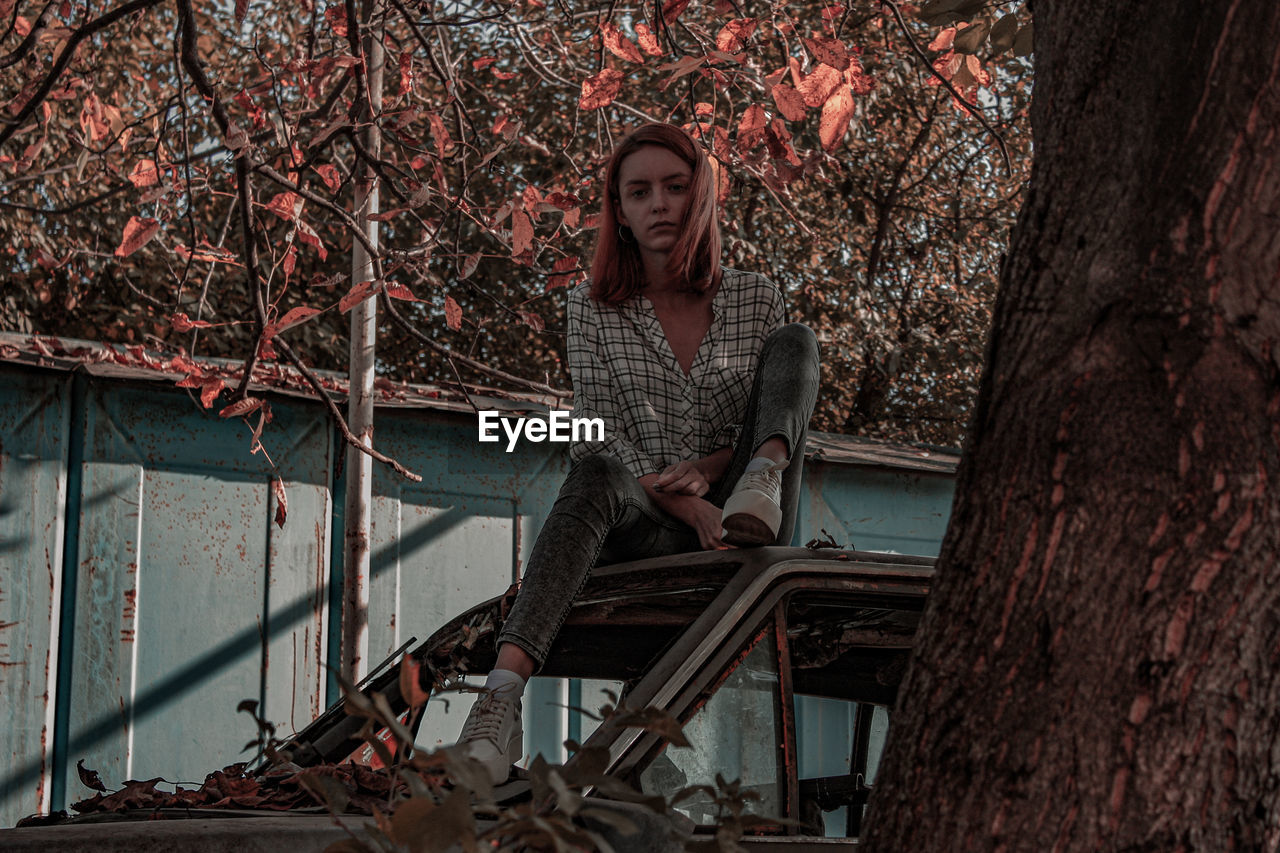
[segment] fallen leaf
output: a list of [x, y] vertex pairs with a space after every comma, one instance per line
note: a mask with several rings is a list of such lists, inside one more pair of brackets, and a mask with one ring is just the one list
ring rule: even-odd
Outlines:
[[80, 780], [86, 787], [99, 792], [104, 792], [108, 789], [102, 781], [98, 772], [84, 767], [83, 759], [78, 759], [76, 766], [78, 775]]

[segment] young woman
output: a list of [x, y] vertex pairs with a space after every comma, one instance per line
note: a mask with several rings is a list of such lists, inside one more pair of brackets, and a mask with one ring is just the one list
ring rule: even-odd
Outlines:
[[624, 138], [606, 166], [605, 195], [591, 281], [570, 292], [568, 307], [568, 359], [574, 390], [574, 417], [603, 418], [605, 439], [571, 446], [573, 465], [533, 548], [515, 603], [499, 635], [497, 664], [469, 715], [460, 739], [473, 757], [484, 763], [497, 785], [522, 753], [521, 697], [527, 680], [539, 667], [593, 565], [694, 550], [791, 542], [802, 464], [791, 456], [802, 451], [818, 385], [818, 351], [813, 333], [803, 324], [783, 325], [784, 310], [779, 289], [762, 276], [721, 268], [715, 178], [701, 149], [682, 129], [667, 124], [648, 124]]

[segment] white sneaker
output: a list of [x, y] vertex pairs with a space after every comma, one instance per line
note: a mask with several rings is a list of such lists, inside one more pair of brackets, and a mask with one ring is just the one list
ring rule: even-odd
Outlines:
[[519, 696], [509, 698], [514, 691], [496, 691], [483, 693], [471, 708], [458, 742], [468, 746], [468, 755], [485, 766], [494, 785], [499, 785], [508, 779], [512, 765], [521, 758], [523, 749], [522, 708]]
[[784, 461], [746, 471], [740, 478], [725, 505], [722, 516], [723, 538], [726, 543], [746, 547], [772, 544], [776, 539], [782, 518], [781, 502], [782, 486], [782, 473], [790, 462]]

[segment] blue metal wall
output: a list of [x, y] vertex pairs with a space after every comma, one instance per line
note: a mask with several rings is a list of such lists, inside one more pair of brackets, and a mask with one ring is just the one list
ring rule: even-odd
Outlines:
[[[0, 737], [11, 759], [0, 773], [0, 826], [37, 811], [59, 808], [90, 794], [75, 774], [80, 759], [113, 787], [128, 778], [200, 783], [207, 771], [244, 758], [236, 751], [257, 733], [249, 717], [234, 710], [241, 699], [255, 699], [285, 734], [305, 724], [337, 695], [324, 666], [335, 650], [340, 563], [342, 448], [318, 403], [273, 396], [274, 420], [262, 438], [269, 460], [249, 453], [250, 431], [240, 419], [220, 419], [165, 382], [127, 382], [0, 363], [0, 711], [5, 720]], [[413, 635], [422, 640], [454, 613], [504, 590], [517, 576], [568, 466], [562, 445], [521, 443], [515, 451], [477, 442], [474, 414], [390, 407], [378, 411], [376, 440], [380, 448], [425, 478], [410, 484], [382, 466], [375, 469], [370, 594], [370, 660], [375, 663]], [[810, 460], [796, 541], [803, 542], [825, 529], [838, 542], [864, 548], [936, 555], [950, 508], [952, 481], [949, 475]], [[536, 685], [528, 700], [527, 749], [557, 755], [571, 723], [563, 708], [571, 686], [549, 680]], [[432, 713], [424, 741], [453, 737], [466, 699]], [[272, 463], [285, 484], [289, 515], [283, 529], [273, 524]]]

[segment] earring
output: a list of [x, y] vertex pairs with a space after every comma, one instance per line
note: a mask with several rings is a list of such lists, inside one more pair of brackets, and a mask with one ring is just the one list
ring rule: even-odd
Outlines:
[[621, 224], [618, 224], [617, 229], [617, 235], [620, 242], [629, 244], [635, 242], [634, 237], [628, 238], [624, 235], [623, 230], [625, 226]]

